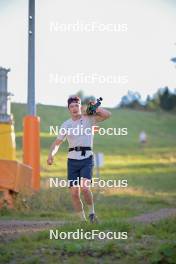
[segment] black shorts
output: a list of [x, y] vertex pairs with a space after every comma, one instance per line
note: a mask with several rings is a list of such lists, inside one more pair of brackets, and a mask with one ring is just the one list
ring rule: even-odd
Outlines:
[[85, 178], [91, 180], [92, 178], [93, 173], [94, 161], [93, 155], [92, 155], [89, 157], [81, 160], [73, 159], [68, 158], [67, 165], [67, 174], [69, 185], [69, 187], [73, 186], [78, 185], [80, 184], [80, 180], [81, 178]]

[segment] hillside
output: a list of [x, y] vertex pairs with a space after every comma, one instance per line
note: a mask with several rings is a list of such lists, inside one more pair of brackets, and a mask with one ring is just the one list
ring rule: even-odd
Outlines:
[[[127, 136], [112, 136], [104, 135], [106, 136], [95, 135], [95, 147], [100, 151], [116, 153], [117, 152], [122, 152], [124, 148], [134, 149], [139, 147], [138, 138], [140, 131], [145, 130], [148, 136], [148, 148], [165, 148], [169, 147], [176, 148], [176, 142], [175, 140], [176, 136], [176, 119], [174, 114], [163, 112], [145, 112], [139, 111], [129, 110], [109, 109], [112, 113], [112, 117], [108, 120], [100, 124], [100, 126], [106, 128], [110, 127], [115, 128], [127, 128], [128, 132]], [[49, 126], [55, 126], [60, 125], [63, 121], [70, 117], [67, 108], [63, 107], [56, 106], [42, 105], [37, 105], [37, 113], [41, 120], [41, 128], [42, 148], [48, 148], [54, 138], [49, 135]], [[26, 107], [24, 104], [12, 103], [12, 113], [14, 114], [15, 124], [15, 130], [17, 134], [17, 147], [21, 147], [21, 139], [22, 123], [23, 117], [26, 113]]]

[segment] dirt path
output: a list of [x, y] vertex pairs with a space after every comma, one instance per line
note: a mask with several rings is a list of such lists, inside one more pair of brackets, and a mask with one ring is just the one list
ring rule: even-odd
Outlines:
[[0, 242], [5, 241], [3, 242], [10, 240], [15, 239], [21, 235], [24, 234], [30, 234], [35, 232], [40, 231], [46, 230], [51, 228], [61, 226], [65, 224], [67, 222], [61, 221], [35, 221], [31, 220], [26, 221], [18, 220], [0, 220]]
[[[0, 241], [2, 242], [6, 242], [10, 240], [15, 239], [21, 235], [24, 234], [30, 234], [35, 232], [49, 229], [55, 227], [61, 226], [69, 222], [61, 221], [36, 221], [8, 220], [0, 220]], [[172, 217], [176, 217], [176, 208], [164, 208], [155, 212], [143, 214], [129, 219], [130, 222], [137, 222], [149, 224], [150, 223], [155, 222]]]
[[161, 209], [155, 212], [143, 214], [140, 215], [132, 218], [129, 220], [132, 220], [134, 222], [139, 222], [148, 224], [151, 223], [155, 222], [172, 217], [176, 217], [176, 208], [165, 208]]

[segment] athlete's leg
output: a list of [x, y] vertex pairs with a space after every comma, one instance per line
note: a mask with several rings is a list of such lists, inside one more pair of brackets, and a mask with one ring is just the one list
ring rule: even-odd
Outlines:
[[93, 173], [93, 169], [94, 163], [93, 156], [90, 156], [90, 157], [84, 160], [84, 165], [81, 169], [80, 173], [81, 179], [81, 185], [80, 183], [82, 193], [87, 204], [89, 208], [89, 218], [91, 223], [97, 222], [97, 218], [95, 214], [94, 207], [93, 195], [91, 191], [90, 184], [91, 186], [91, 181]]
[[82, 202], [80, 198], [80, 189], [78, 181], [79, 181], [79, 164], [77, 160], [74, 160], [68, 159], [67, 165], [68, 170], [67, 173], [68, 171], [69, 188], [71, 196], [73, 206], [77, 214], [82, 220], [86, 220], [84, 211]]
[[85, 213], [83, 208], [83, 204], [80, 198], [80, 187], [78, 186], [73, 186], [69, 188], [72, 200], [73, 206], [77, 214], [82, 220], [86, 220]]
[[89, 212], [90, 214], [94, 214], [95, 213], [94, 210], [94, 206], [93, 195], [90, 188], [91, 182], [91, 180], [85, 178], [81, 178], [81, 184], [80, 182], [81, 190], [81, 191], [84, 197], [84, 199], [87, 204], [89, 208]]

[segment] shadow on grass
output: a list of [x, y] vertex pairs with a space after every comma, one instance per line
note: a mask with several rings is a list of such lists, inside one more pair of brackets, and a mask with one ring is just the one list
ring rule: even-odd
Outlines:
[[[70, 220], [77, 219], [72, 206], [70, 194], [68, 190], [64, 188], [57, 189], [53, 188], [43, 190], [31, 197], [26, 197], [24, 198], [19, 196], [16, 201], [16, 206], [14, 210], [0, 210], [1, 219], [35, 219], [42, 220], [40, 219], [57, 220]], [[106, 192], [100, 194], [97, 189], [93, 191], [95, 203], [95, 207], [98, 217], [102, 220], [113, 220], [122, 219], [138, 215], [143, 213], [152, 211], [157, 210], [164, 207], [172, 207], [173, 205], [168, 199], [153, 195], [143, 194], [137, 196], [128, 194], [116, 193], [115, 194]], [[88, 208], [84, 206], [86, 212], [88, 213]]]

